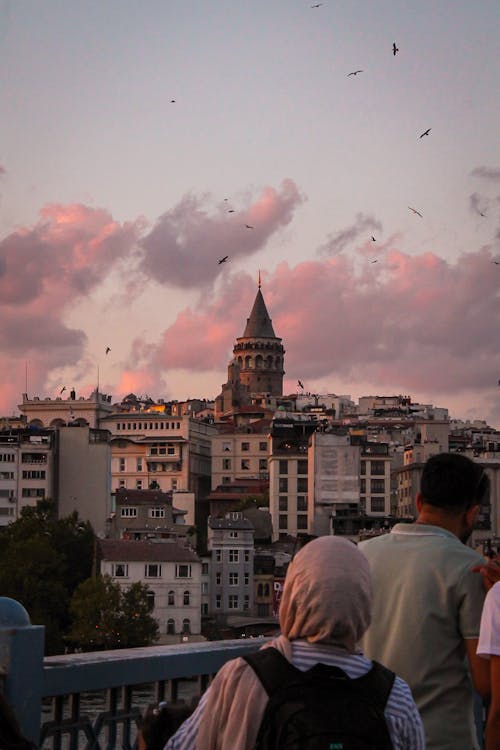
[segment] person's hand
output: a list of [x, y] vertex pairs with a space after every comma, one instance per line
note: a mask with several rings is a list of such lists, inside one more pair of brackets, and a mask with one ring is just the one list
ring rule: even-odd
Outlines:
[[479, 572], [483, 577], [483, 581], [486, 591], [487, 591], [496, 583], [500, 581], [500, 558], [497, 554], [495, 557], [486, 561], [481, 565], [476, 565], [471, 569], [475, 572]]

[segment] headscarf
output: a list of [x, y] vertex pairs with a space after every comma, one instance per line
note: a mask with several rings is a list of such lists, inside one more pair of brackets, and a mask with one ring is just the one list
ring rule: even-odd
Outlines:
[[311, 642], [325, 642], [345, 648], [350, 652], [354, 652], [356, 644], [369, 626], [372, 600], [371, 574], [367, 560], [351, 541], [335, 536], [323, 536], [310, 542], [298, 552], [288, 567], [280, 608], [280, 622], [282, 635], [289, 640], [304, 638]]

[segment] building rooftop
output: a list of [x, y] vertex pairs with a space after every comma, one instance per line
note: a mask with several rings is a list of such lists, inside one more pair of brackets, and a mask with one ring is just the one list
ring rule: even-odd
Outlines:
[[192, 549], [170, 540], [145, 541], [115, 540], [99, 540], [98, 543], [100, 559], [108, 561], [133, 562], [199, 562], [199, 558]]

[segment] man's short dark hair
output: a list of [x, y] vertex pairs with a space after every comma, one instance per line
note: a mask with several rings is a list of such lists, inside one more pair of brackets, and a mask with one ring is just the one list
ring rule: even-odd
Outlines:
[[484, 501], [489, 489], [489, 479], [481, 466], [465, 456], [457, 453], [442, 453], [432, 456], [424, 465], [420, 488], [423, 501], [432, 505], [446, 510], [459, 512]]

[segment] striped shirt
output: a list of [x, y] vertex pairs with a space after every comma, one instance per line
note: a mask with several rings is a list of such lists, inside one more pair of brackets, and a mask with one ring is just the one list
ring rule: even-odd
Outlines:
[[[404, 681], [396, 676], [385, 710], [385, 716], [392, 743], [395, 750], [425, 750], [425, 741], [422, 723], [409, 687]], [[306, 671], [318, 663], [339, 667], [351, 678], [355, 679], [367, 673], [371, 668], [372, 662], [361, 654], [344, 654], [325, 645], [311, 643], [301, 640], [293, 640], [292, 645], [292, 664], [302, 671]], [[165, 750], [195, 750], [199, 723], [203, 715], [209, 689], [202, 697], [196, 710], [179, 729], [166, 745]]]

